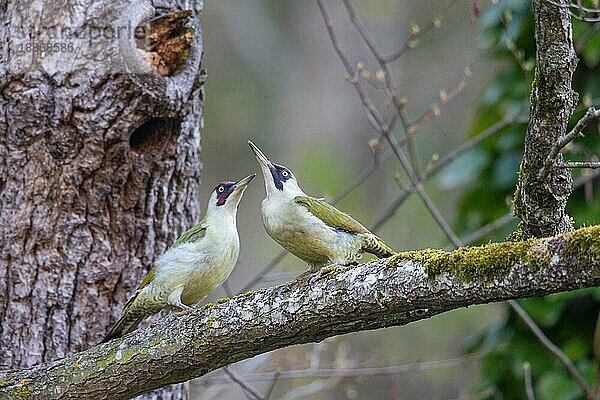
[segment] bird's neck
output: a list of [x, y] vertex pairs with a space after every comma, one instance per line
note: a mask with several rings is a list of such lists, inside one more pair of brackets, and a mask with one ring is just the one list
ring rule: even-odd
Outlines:
[[295, 187], [287, 187], [283, 189], [285, 190], [280, 190], [276, 188], [271, 188], [273, 189], [267, 191], [267, 197], [270, 201], [281, 202], [293, 200], [296, 196], [307, 196], [298, 186]]
[[229, 229], [237, 229], [236, 224], [236, 220], [237, 208], [233, 208], [233, 209], [226, 204], [222, 206], [212, 206], [207, 208], [206, 213], [204, 217], [204, 222], [208, 226], [222, 226]]

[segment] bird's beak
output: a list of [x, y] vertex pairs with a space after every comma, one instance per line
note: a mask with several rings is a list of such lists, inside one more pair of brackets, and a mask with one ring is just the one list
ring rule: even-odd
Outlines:
[[248, 143], [255, 156], [255, 157], [261, 166], [263, 170], [264, 172], [273, 168], [273, 165], [260, 149], [252, 142], [248, 139]]
[[234, 185], [234, 189], [235, 191], [239, 191], [245, 188], [248, 184], [256, 175], [256, 173], [254, 173], [244, 178], [239, 181]]
[[257, 174], [253, 173], [237, 182], [229, 189], [230, 196], [229, 194], [227, 201], [227, 204], [236, 206], [236, 210], [240, 202], [244, 192], [248, 184]]

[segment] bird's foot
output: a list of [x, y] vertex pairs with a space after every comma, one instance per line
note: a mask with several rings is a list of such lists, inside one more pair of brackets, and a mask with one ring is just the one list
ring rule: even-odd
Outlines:
[[321, 266], [310, 266], [309, 269], [300, 274], [296, 277], [296, 280], [304, 280], [308, 278], [311, 275], [317, 272], [321, 269]]
[[349, 265], [342, 263], [338, 262], [335, 262], [324, 265], [319, 271], [321, 276], [330, 275], [335, 274], [339, 267], [343, 267]]
[[300, 274], [298, 275], [297, 275], [295, 280], [299, 281], [302, 280], [306, 279], [309, 276], [315, 272], [311, 269], [309, 269]]
[[353, 261], [349, 263], [341, 263], [335, 262], [315, 267], [311, 267], [307, 270], [296, 277], [296, 280], [303, 280], [307, 278], [311, 275], [319, 272], [321, 276], [325, 275], [329, 275], [336, 271], [338, 267], [343, 266], [357, 266], [359, 262]]
[[195, 308], [182, 303], [180, 303], [175, 306], [180, 309], [176, 310], [176, 314], [180, 315], [184, 315], [194, 311]]

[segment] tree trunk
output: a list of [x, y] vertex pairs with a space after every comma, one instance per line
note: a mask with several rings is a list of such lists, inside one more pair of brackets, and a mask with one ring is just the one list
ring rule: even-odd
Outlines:
[[[531, 92], [531, 116], [525, 139], [524, 155], [521, 163], [519, 180], [514, 199], [515, 215], [520, 219], [519, 230], [514, 238], [543, 237], [564, 233], [573, 229], [570, 219], [565, 209], [572, 190], [572, 179], [570, 171], [566, 169], [551, 169], [548, 174], [540, 175], [554, 146], [566, 132], [569, 119], [577, 102], [577, 93], [571, 89], [572, 77], [577, 65], [577, 58], [572, 38], [571, 18], [567, 7], [560, 7], [543, 0], [533, 0], [535, 22], [536, 60], [535, 80]], [[558, 154], [557, 161], [562, 161], [562, 155]]]
[[100, 340], [120, 313], [122, 305], [154, 261], [182, 230], [199, 219], [198, 188], [201, 166], [198, 155], [202, 114], [201, 41], [199, 22], [194, 16], [184, 16], [187, 28], [172, 30], [165, 38], [183, 43], [177, 58], [181, 63], [167, 70], [157, 66], [160, 44], [148, 48], [161, 37], [152, 36], [154, 25], [143, 25], [158, 14], [175, 12], [175, 1], [87, 2], [81, 0], [0, 2], [1, 37], [0, 46], [0, 369], [26, 367], [89, 348]]

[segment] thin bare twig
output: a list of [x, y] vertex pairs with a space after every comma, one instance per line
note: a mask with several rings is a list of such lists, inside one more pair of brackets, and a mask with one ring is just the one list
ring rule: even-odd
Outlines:
[[529, 72], [532, 68], [527, 65], [524, 59], [524, 55], [523, 51], [518, 48], [513, 38], [510, 30], [508, 25], [509, 21], [504, 13], [500, 9], [499, 2], [493, 2], [495, 9], [502, 24], [504, 35], [506, 42], [506, 46], [519, 66], [524, 75], [524, 78], [529, 82]]
[[[309, 378], [318, 379], [333, 377], [353, 377], [376, 376], [390, 376], [418, 371], [428, 371], [440, 368], [448, 368], [457, 367], [469, 362], [473, 362], [481, 359], [487, 353], [483, 352], [479, 352], [448, 359], [410, 363], [384, 367], [366, 367], [344, 368], [310, 368], [277, 372], [256, 372], [247, 374], [246, 379], [251, 382], [262, 382], [272, 380], [273, 376], [278, 373], [280, 380]], [[221, 383], [225, 381], [221, 376], [217, 375], [216, 376], [203, 378], [203, 380], [211, 384]]]
[[[422, 184], [399, 145], [397, 138], [390, 132], [388, 126], [385, 122], [372, 102], [358, 79], [350, 81], [353, 85], [362, 102], [364, 108], [367, 113], [369, 121], [376, 131], [384, 135], [409, 178], [414, 186], [416, 191], [430, 213], [452, 243], [460, 245], [460, 240], [452, 230], [437, 208], [428, 194], [424, 189]], [[325, 6], [322, 0], [316, 0], [325, 23], [332, 44], [338, 56], [346, 68], [346, 73], [350, 76], [356, 76], [356, 71], [342, 50], [334, 31], [332, 22]]]
[[227, 367], [222, 367], [223, 371], [228, 375], [230, 379], [239, 385], [245, 393], [249, 394], [254, 400], [265, 400], [265, 397], [261, 394], [254, 388], [242, 378], [236, 374]]
[[316, 380], [309, 383], [292, 389], [287, 392], [282, 398], [282, 400], [293, 400], [305, 398], [312, 395], [325, 392], [328, 389], [335, 387], [340, 382], [341, 378], [331, 377], [325, 380]]
[[475, 231], [465, 236], [462, 240], [465, 245], [471, 244], [485, 237], [515, 220], [513, 213], [509, 211], [502, 216], [487, 224]]
[[454, 0], [449, 3], [446, 6], [442, 11], [442, 12], [428, 22], [428, 23], [424, 28], [417, 31], [414, 29], [412, 29], [408, 38], [406, 38], [402, 46], [395, 52], [387, 56], [384, 56], [383, 59], [387, 64], [394, 61], [401, 57], [405, 52], [414, 47], [415, 46], [410, 45], [419, 37], [430, 31], [434, 28], [439, 28], [441, 25], [441, 21], [443, 17], [447, 14], [454, 5], [458, 3], [458, 0]]
[[589, 168], [593, 169], [600, 168], [600, 163], [599, 161], [593, 162], [595, 161], [564, 161], [566, 162], [557, 163], [554, 168]]
[[[426, 181], [437, 174], [444, 168], [463, 154], [467, 152], [488, 138], [496, 134], [506, 127], [516, 123], [526, 123], [527, 116], [515, 116], [506, 118], [491, 126], [475, 137], [464, 143], [445, 155], [436, 162], [428, 166], [425, 170], [422, 177], [422, 181]], [[414, 192], [414, 186], [410, 186], [400, 193], [376, 221], [373, 226], [374, 231], [379, 228], [394, 215], [397, 210], [410, 194]]]
[[411, 168], [407, 159], [394, 136], [388, 132], [386, 132], [386, 137], [394, 150], [395, 153], [408, 176], [415, 190], [428, 210], [442, 230], [454, 245], [458, 247], [462, 247], [462, 243], [435, 205], [429, 195], [425, 190], [422, 183]]
[[331, 199], [331, 204], [333, 205], [340, 201], [357, 188], [363, 183], [376, 171], [383, 161], [385, 161], [392, 153], [391, 151], [378, 158], [376, 158], [373, 163], [366, 168], [349, 184], [341, 191]]
[[266, 266], [252, 279], [239, 291], [241, 292], [245, 292], [253, 288], [255, 284], [259, 282], [264, 276], [275, 268], [285, 257], [288, 253], [286, 250], [282, 251]]
[[[412, 136], [409, 131], [409, 124], [404, 113], [405, 101], [400, 98], [397, 85], [387, 63], [356, 14], [350, 0], [342, 0], [349, 15], [351, 21], [359, 33], [361, 37], [378, 63], [384, 74], [384, 79], [387, 90], [387, 94], [391, 99], [396, 110], [396, 114], [400, 120], [406, 135], [406, 143], [410, 160], [410, 164], [414, 170], [417, 177], [419, 176], [418, 160]], [[389, 127], [386, 129], [380, 129], [381, 133], [386, 130], [392, 132]], [[337, 55], [346, 57], [340, 50]], [[334, 33], [332, 28], [330, 35]], [[380, 127], [384, 126], [379, 122]], [[346, 72], [350, 74], [350, 69]], [[380, 121], [385, 121], [382, 117]]]
[[523, 366], [524, 378], [526, 392], [528, 400], [535, 400], [535, 396], [533, 388], [531, 372], [531, 364], [528, 362], [524, 362]]
[[279, 381], [279, 378], [281, 374], [280, 371], [276, 371], [266, 391], [265, 396], [265, 400], [269, 400], [271, 397], [274, 389], [276, 385]]
[[585, 379], [566, 355], [550, 340], [547, 337], [539, 327], [521, 306], [514, 300], [507, 300], [508, 303], [538, 339], [541, 344], [553, 354], [564, 366], [580, 388], [583, 391], [587, 398], [591, 398], [592, 392]]
[[439, 99], [431, 105], [427, 111], [426, 111], [413, 122], [410, 123], [407, 129], [409, 136], [417, 132], [421, 126], [429, 122], [432, 118], [437, 117], [441, 114], [441, 107], [449, 102], [461, 93], [462, 93], [467, 86], [468, 79], [471, 75], [471, 65], [467, 64], [464, 70], [463, 77], [453, 89], [448, 92], [444, 90], [440, 90], [439, 95]]
[[600, 110], [596, 110], [594, 107], [590, 107], [582, 118], [575, 125], [570, 132], [560, 138], [551, 150], [546, 160], [542, 169], [541, 168], [539, 178], [545, 179], [554, 165], [559, 154], [563, 148], [577, 137], [580, 136], [582, 131], [589, 123], [592, 119], [600, 117]]
[[[586, 15], [588, 14], [600, 14], [600, 9], [596, 8], [591, 8], [583, 6], [579, 1], [575, 4], [569, 2], [565, 3], [562, 3], [551, 0], [545, 0], [549, 3], [562, 8], [567, 8], [570, 15], [574, 18], [582, 21], [589, 22], [600, 22], [600, 16], [596, 16], [594, 17]], [[579, 10], [579, 14], [572, 12], [571, 9]]]
[[558, 2], [551, 0], [545, 0], [551, 4], [558, 6], [562, 8], [571, 8], [590, 13], [600, 13], [600, 8], [592, 8], [584, 6], [579, 0], [576, 4], [569, 2], [564, 3]]

